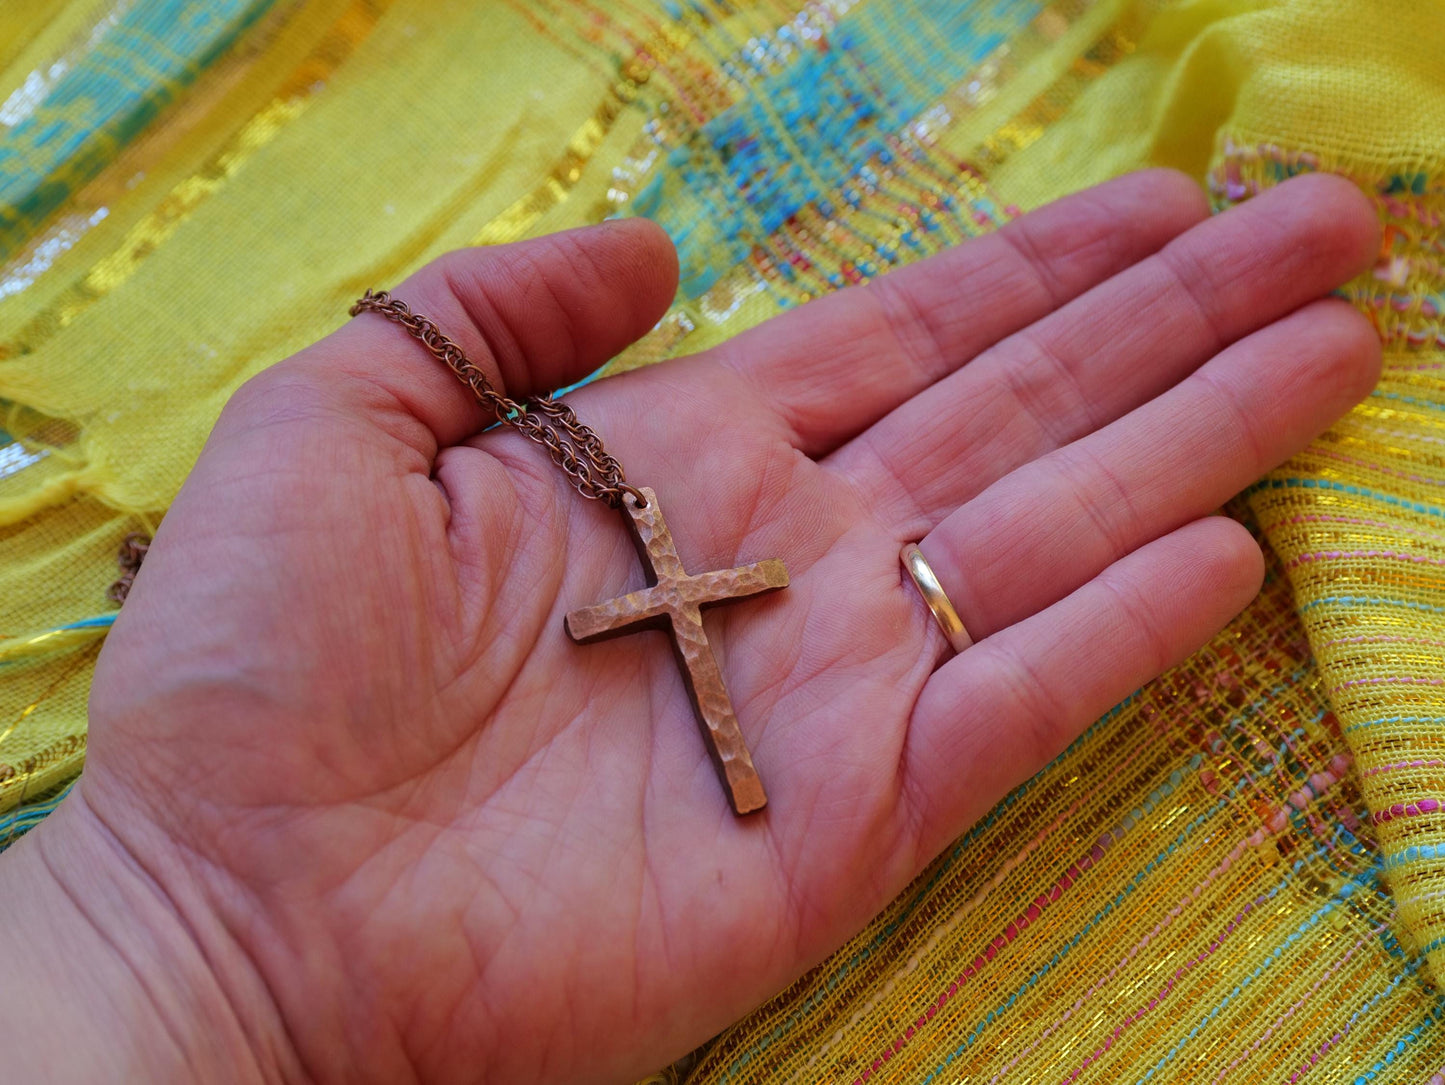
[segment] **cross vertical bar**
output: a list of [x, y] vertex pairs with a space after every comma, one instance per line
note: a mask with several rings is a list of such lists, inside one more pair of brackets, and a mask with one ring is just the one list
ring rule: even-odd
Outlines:
[[720, 671], [702, 625], [699, 608], [691, 606], [682, 614], [672, 617], [673, 647], [709, 753], [735, 813], [741, 815], [761, 809], [767, 801], [764, 789], [743, 736]]
[[649, 626], [662, 626], [672, 633], [673, 649], [710, 756], [734, 811], [740, 815], [763, 808], [767, 798], [746, 745], [701, 619], [701, 607], [786, 588], [789, 579], [782, 562], [774, 559], [735, 569], [690, 576], [682, 565], [654, 492], [643, 488], [644, 507], [624, 498], [623, 510], [651, 586], [640, 591], [568, 613], [565, 624], [570, 637], [582, 644], [630, 633]]

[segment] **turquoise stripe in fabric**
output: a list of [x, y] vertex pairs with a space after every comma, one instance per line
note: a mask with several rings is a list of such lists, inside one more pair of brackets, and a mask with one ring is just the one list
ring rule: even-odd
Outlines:
[[787, 65], [764, 78], [754, 93], [703, 125], [686, 145], [673, 150], [658, 173], [634, 198], [633, 211], [658, 221], [672, 237], [680, 254], [682, 296], [695, 298], [746, 257], [753, 239], [770, 234], [806, 205], [817, 202], [823, 215], [833, 213], [824, 194], [838, 191], [847, 203], [859, 200], [853, 184], [870, 161], [890, 161], [889, 140], [948, 91], [954, 82], [1036, 17], [1041, 4], [1001, 1], [990, 4], [962, 4], [954, 0], [894, 0], [855, 8], [825, 35], [826, 49], [750, 47], [740, 55], [767, 69], [785, 56]]
[[[1355, 1079], [1355, 1085], [1365, 1085], [1376, 1080], [1379, 1074], [1412, 1044], [1418, 1041], [1422, 1034], [1437, 1025], [1445, 1014], [1445, 996], [1441, 996], [1418, 1026], [1405, 1034], [1398, 1040], [1394, 1048]], [[1395, 988], [1404, 977], [1403, 975], [1395, 978], [1386, 990], [1379, 995], [1377, 999]]]
[[1415, 602], [1411, 600], [1392, 599], [1378, 596], [1331, 596], [1314, 600], [1299, 609], [1304, 613], [1321, 606], [1330, 605], [1339, 605], [1352, 606], [1361, 605], [1395, 607], [1429, 613], [1445, 613], [1445, 607]]
[[[186, 87], [277, 0], [212, 0], [204, 5], [185, 0], [143, 0], [129, 5], [118, 5], [91, 31], [96, 42], [71, 69], [60, 59], [45, 72], [37, 72], [3, 107], [12, 122], [0, 144], [0, 260], [8, 256], [41, 222], [77, 189], [95, 176]], [[39, 98], [32, 107], [24, 94]]]
[[1445, 844], [1423, 844], [1409, 846], [1402, 852], [1388, 853], [1384, 856], [1383, 865], [1385, 869], [1394, 869], [1412, 862], [1424, 860], [1445, 859]]
[[1393, 716], [1361, 721], [1344, 727], [1344, 731], [1348, 733], [1366, 729], [1377, 726], [1404, 723], [1445, 724], [1445, 717], [1405, 716]]
[[1378, 501], [1388, 505], [1434, 516], [1445, 517], [1445, 509], [1412, 501], [1390, 494], [1325, 479], [1301, 478], [1264, 479], [1248, 492], [1270, 489], [1313, 489], [1337, 491]]
[[112, 614], [106, 614], [83, 619], [68, 623], [60, 628], [65, 629], [75, 629], [108, 627], [114, 624], [116, 616]]
[[1434, 411], [1445, 411], [1445, 404], [1438, 403], [1430, 400], [1418, 397], [1376, 389], [1371, 394], [1371, 398], [1387, 399], [1397, 402], [1407, 403], [1414, 406], [1419, 406]]
[[0, 817], [0, 853], [26, 832], [45, 819], [59, 804], [69, 792], [72, 785], [68, 785], [63, 791], [49, 799], [22, 806]]
[[[107, 614], [78, 620], [35, 635], [35, 639], [69, 631], [91, 629], [109, 629], [114, 623], [117, 615]], [[33, 658], [21, 658], [17, 659], [0, 659], [0, 668], [23, 666], [33, 662]]]
[[1333, 899], [1314, 912], [1270, 952], [1268, 956], [1191, 1028], [1188, 1034], [1176, 1043], [1165, 1056], [1141, 1078], [1141, 1082], [1152, 1080], [1154, 1076], [1173, 1060], [1195, 1036], [1206, 1029], [1218, 1016], [1229, 1003], [1269, 969], [1283, 954], [1288, 947], [1306, 936], [1332, 912], [1336, 910], [1361, 888], [1377, 886], [1379, 871], [1378, 866], [1367, 869], [1352, 877], [1340, 887]]

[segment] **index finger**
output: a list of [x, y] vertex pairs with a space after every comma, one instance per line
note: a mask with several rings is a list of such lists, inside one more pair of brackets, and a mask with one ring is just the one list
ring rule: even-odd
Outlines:
[[1066, 197], [1016, 219], [996, 231], [880, 277], [866, 285], [831, 294], [740, 335], [688, 364], [723, 365], [748, 399], [775, 412], [794, 446], [814, 456], [832, 450], [977, 354], [1163, 247], [1167, 242], [1209, 216], [1207, 202], [1198, 184], [1177, 171], [1158, 169], [1134, 173]]

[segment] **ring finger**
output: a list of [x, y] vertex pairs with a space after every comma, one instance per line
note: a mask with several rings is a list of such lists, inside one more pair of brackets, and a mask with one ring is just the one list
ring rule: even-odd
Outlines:
[[1379, 374], [1379, 343], [1367, 321], [1345, 302], [1325, 299], [1234, 344], [1169, 391], [1105, 427], [1010, 472], [945, 518], [919, 545], [975, 641], [1055, 603], [1140, 546], [1210, 512], [1298, 450], [1369, 392]]

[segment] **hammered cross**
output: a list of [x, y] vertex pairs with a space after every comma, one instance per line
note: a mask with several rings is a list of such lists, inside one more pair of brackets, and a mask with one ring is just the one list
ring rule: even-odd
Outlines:
[[783, 589], [790, 580], [781, 560], [772, 559], [740, 567], [691, 575], [685, 571], [653, 490], [641, 488], [647, 505], [640, 508], [631, 499], [622, 502], [650, 587], [601, 603], [573, 611], [564, 618], [567, 632], [577, 643], [589, 643], [652, 628], [667, 629], [709, 751], [735, 813], [746, 814], [766, 805], [766, 795], [747, 748], [701, 620], [702, 608]]

